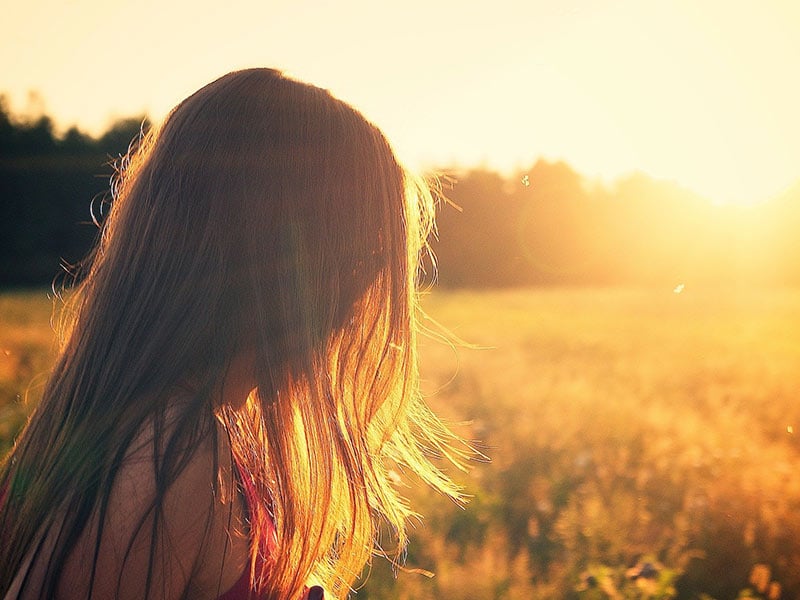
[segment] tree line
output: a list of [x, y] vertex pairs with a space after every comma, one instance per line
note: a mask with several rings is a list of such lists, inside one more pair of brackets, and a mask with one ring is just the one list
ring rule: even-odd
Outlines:
[[5, 97], [0, 96], [0, 287], [46, 285], [78, 263], [88, 252], [97, 237], [98, 229], [93, 221], [92, 210], [99, 210], [102, 200], [108, 198], [115, 160], [127, 152], [130, 143], [148, 123], [144, 117], [118, 120], [99, 137], [90, 136], [73, 126], [60, 136], [56, 134], [53, 120], [46, 115], [18, 117], [12, 114]]
[[565, 163], [539, 160], [530, 168], [505, 177], [493, 171], [475, 169], [446, 176], [442, 192], [450, 202], [443, 202], [438, 219], [439, 237], [433, 244], [443, 285], [475, 287], [556, 284], [669, 286], [679, 291], [685, 286], [800, 285], [800, 182], [781, 196], [755, 205], [716, 205], [670, 181], [657, 180], [637, 172], [608, 185], [587, 180]]
[[[478, 168], [445, 171], [439, 174], [440, 201], [437, 235], [430, 241], [436, 257], [439, 284], [451, 287], [486, 287], [559, 284], [684, 286], [689, 285], [792, 285], [800, 283], [800, 243], [796, 234], [800, 225], [800, 183], [780, 197], [753, 206], [715, 205], [672, 182], [660, 181], [638, 172], [611, 184], [589, 181], [565, 163], [542, 160], [511, 175]], [[115, 160], [126, 153], [130, 144], [149, 123], [144, 117], [119, 120], [97, 138], [72, 127], [59, 136], [49, 116], [19, 117], [12, 114], [5, 99], [0, 96], [0, 286], [46, 284], [88, 252], [98, 233], [90, 207], [98, 208], [107, 197]]]

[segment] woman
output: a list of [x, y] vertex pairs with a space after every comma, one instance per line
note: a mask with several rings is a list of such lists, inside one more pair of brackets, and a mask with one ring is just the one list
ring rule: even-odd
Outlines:
[[[450, 447], [459, 442], [422, 403], [417, 388], [415, 344], [415, 285], [418, 259], [430, 227], [431, 196], [402, 172], [382, 134], [353, 109], [322, 90], [265, 68], [229, 73], [178, 104], [159, 130], [146, 134], [113, 185], [113, 203], [85, 277], [72, 298], [71, 326], [42, 400], [3, 467], [0, 483], [0, 594], [8, 598], [296, 598], [345, 595], [373, 552], [398, 557], [406, 541], [405, 522], [413, 513], [391, 484], [392, 465], [413, 471], [430, 485], [457, 499], [459, 490], [427, 458], [432, 454], [453, 457]], [[387, 524], [397, 537], [394, 550], [377, 547], [377, 530]]]

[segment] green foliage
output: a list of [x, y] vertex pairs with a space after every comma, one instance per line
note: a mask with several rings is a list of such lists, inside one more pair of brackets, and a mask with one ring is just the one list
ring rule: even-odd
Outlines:
[[676, 592], [674, 584], [680, 574], [679, 570], [666, 568], [650, 556], [630, 568], [614, 568], [606, 566], [591, 567], [581, 575], [581, 582], [576, 588], [580, 600], [622, 599], [629, 600], [670, 600], [675, 598]]

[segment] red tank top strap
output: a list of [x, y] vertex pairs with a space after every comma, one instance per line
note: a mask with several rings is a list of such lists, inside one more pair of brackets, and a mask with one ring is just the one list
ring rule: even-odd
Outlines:
[[[237, 582], [227, 591], [222, 595], [216, 600], [267, 600], [266, 596], [258, 594], [253, 588], [249, 564]], [[255, 484], [250, 476], [236, 460], [235, 462], [238, 480], [241, 486], [245, 509], [249, 519], [250, 509], [257, 501]], [[264, 561], [276, 550], [274, 532], [274, 525], [271, 516], [268, 522], [269, 532], [268, 539], [260, 543], [261, 548], [257, 556], [259, 560]], [[306, 587], [300, 600], [324, 600], [324, 590], [319, 586], [314, 586], [310, 588]], [[263, 562], [256, 567], [263, 567]]]
[[[266, 600], [266, 597], [259, 594], [254, 590], [249, 561], [241, 576], [234, 585], [216, 600]], [[234, 457], [237, 479], [241, 489], [246, 517], [249, 521], [252, 517], [251, 507], [258, 503], [255, 485], [251, 477]], [[251, 543], [258, 543], [260, 547], [257, 556], [258, 561], [257, 568], [263, 568], [265, 559], [275, 550], [274, 543], [274, 525], [271, 519], [267, 522], [268, 539], [260, 541], [251, 540]]]

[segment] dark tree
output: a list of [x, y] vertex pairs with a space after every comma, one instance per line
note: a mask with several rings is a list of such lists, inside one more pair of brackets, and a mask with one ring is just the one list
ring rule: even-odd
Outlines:
[[48, 116], [42, 116], [32, 120], [16, 119], [11, 115], [6, 99], [0, 96], [0, 286], [47, 284], [64, 272], [64, 267], [78, 262], [87, 254], [97, 234], [90, 210], [92, 200], [108, 193], [114, 160], [126, 153], [131, 142], [147, 124], [145, 119], [129, 119], [116, 123], [98, 141], [72, 126], [62, 137], [55, 136], [53, 122]]

